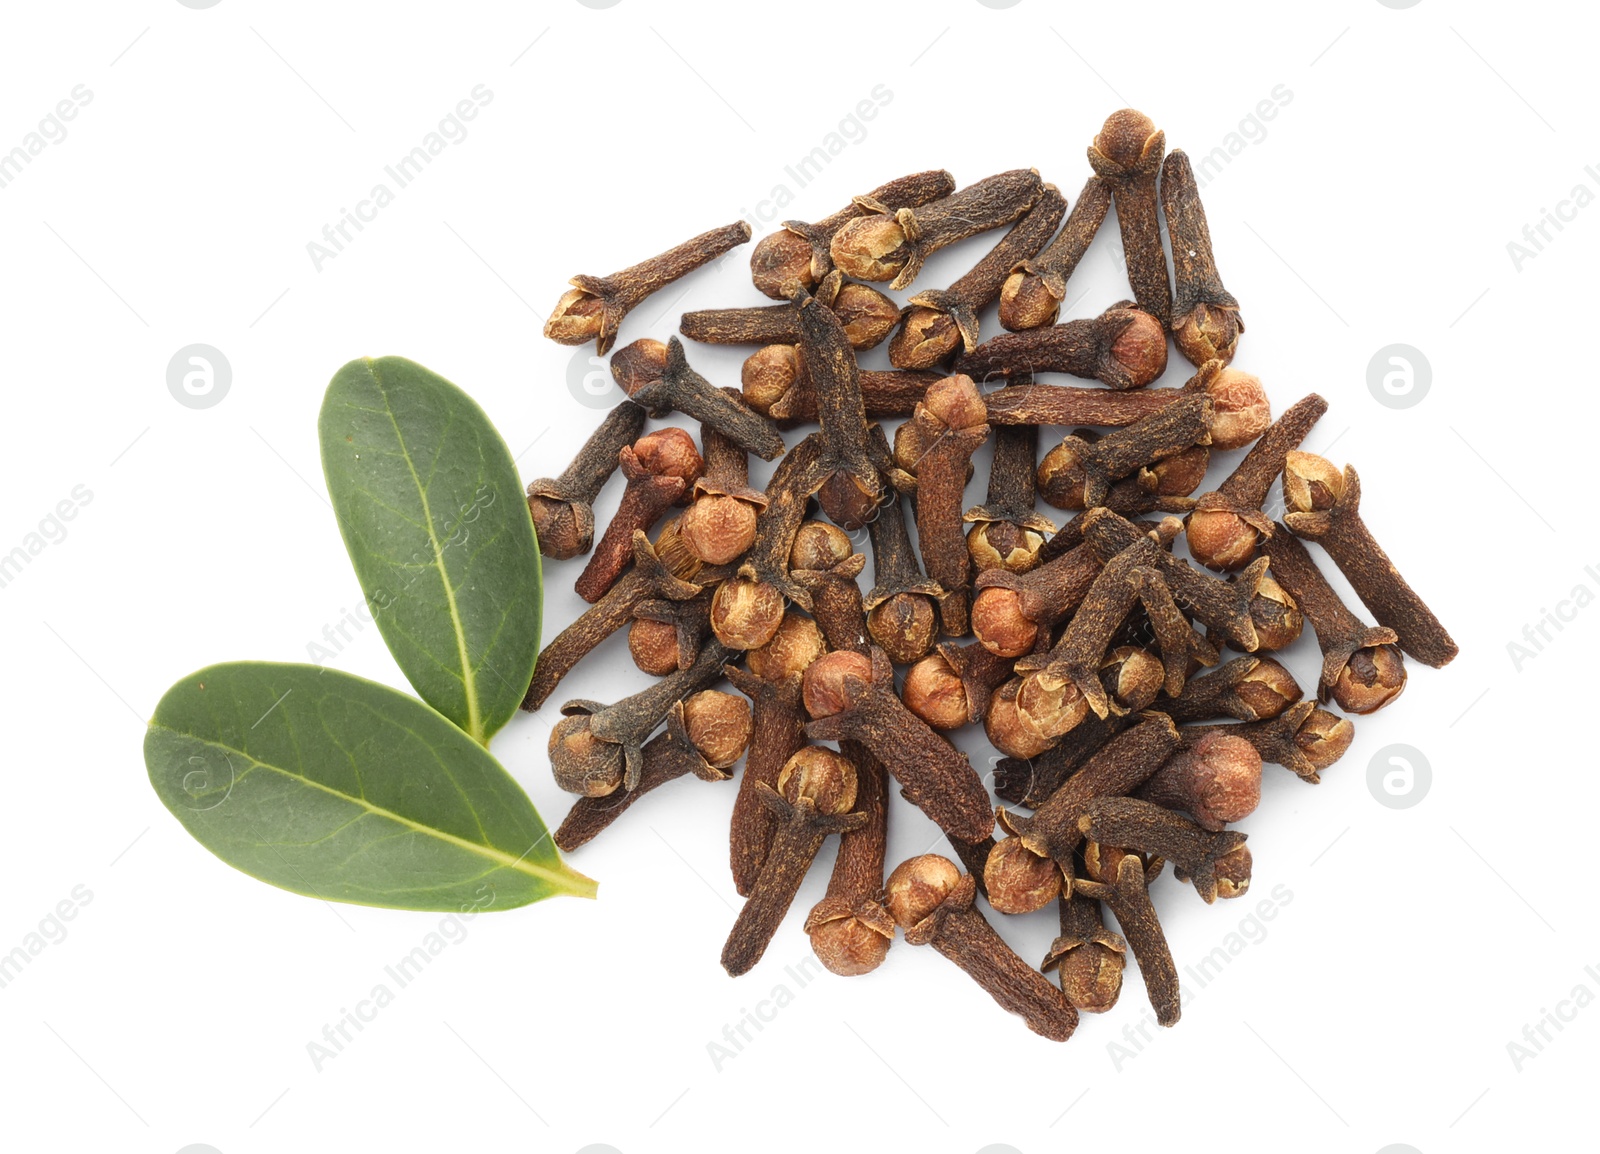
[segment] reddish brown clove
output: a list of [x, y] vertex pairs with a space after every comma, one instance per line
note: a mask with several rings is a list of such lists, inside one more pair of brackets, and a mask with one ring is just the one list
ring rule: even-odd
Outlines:
[[1319, 783], [1321, 770], [1329, 767], [1344, 754], [1353, 740], [1354, 728], [1351, 721], [1316, 706], [1315, 702], [1305, 701], [1296, 704], [1276, 717], [1233, 725], [1185, 726], [1181, 732], [1186, 742], [1198, 741], [1207, 733], [1220, 732], [1250, 741], [1264, 761], [1285, 766], [1310, 785]]
[[1084, 255], [1103, 221], [1111, 202], [1111, 186], [1097, 175], [1087, 180], [1060, 233], [1041, 253], [1017, 264], [1011, 271], [1000, 293], [999, 318], [1004, 328], [1012, 332], [1055, 324], [1065, 295], [1066, 283]]
[[722, 966], [734, 978], [748, 972], [760, 959], [791, 904], [826, 835], [858, 829], [867, 822], [867, 814], [850, 812], [856, 801], [857, 779], [855, 767], [839, 752], [815, 746], [803, 748], [790, 758], [779, 776], [777, 788], [758, 786], [760, 797], [778, 818], [777, 830], [758, 879], [736, 921], [722, 953]]
[[1066, 1000], [1061, 991], [1014, 953], [973, 906], [977, 883], [971, 874], [963, 874], [949, 859], [930, 854], [907, 860], [895, 869], [887, 883], [887, 906], [911, 945], [930, 944], [975, 979], [1004, 1009], [1021, 1016], [1032, 1031], [1053, 1040], [1066, 1041], [1077, 1027], [1077, 1012]]
[[1097, 379], [1118, 390], [1142, 388], [1162, 375], [1167, 363], [1166, 333], [1158, 319], [1138, 309], [1117, 305], [1095, 318], [1073, 320], [1051, 326], [995, 336], [957, 359], [954, 368], [982, 382], [1045, 372], [1063, 372], [1079, 377]]
[[1162, 164], [1160, 193], [1173, 255], [1175, 278], [1171, 327], [1180, 350], [1196, 367], [1212, 359], [1231, 361], [1244, 328], [1237, 301], [1223, 286], [1215, 264], [1206, 217], [1191, 164], [1183, 150], [1174, 150]]
[[1151, 1006], [1155, 1010], [1158, 1023], [1170, 1027], [1178, 1021], [1182, 1012], [1178, 976], [1166, 939], [1149, 898], [1144, 867], [1135, 855], [1126, 855], [1118, 863], [1116, 879], [1111, 885], [1080, 878], [1075, 884], [1075, 892], [1103, 902], [1110, 907], [1138, 964]]
[[952, 838], [969, 843], [988, 837], [994, 824], [986, 790], [965, 754], [961, 753], [908, 710], [894, 694], [893, 669], [883, 651], [874, 647], [870, 658], [853, 652], [830, 653], [807, 668], [804, 681], [804, 701], [812, 719], [806, 730], [812, 740], [857, 740], [869, 747], [901, 785], [908, 800], [917, 805]]
[[1249, 741], [1215, 730], [1173, 755], [1137, 793], [1136, 797], [1188, 814], [1203, 829], [1215, 832], [1248, 816], [1260, 803], [1262, 758]]
[[528, 503], [541, 552], [552, 559], [566, 559], [587, 553], [593, 543], [594, 519], [592, 504], [619, 464], [621, 450], [636, 441], [643, 431], [646, 415], [642, 408], [628, 401], [615, 405], [560, 477], [536, 479], [527, 486]]
[[1078, 820], [1079, 833], [1103, 844], [1128, 848], [1172, 862], [1179, 881], [1190, 881], [1204, 902], [1241, 896], [1249, 887], [1251, 873], [1249, 852], [1245, 845], [1246, 835], [1236, 831], [1209, 832], [1192, 821], [1160, 805], [1134, 797], [1122, 796], [1103, 796], [1088, 803]]
[[939, 200], [917, 207], [904, 207], [891, 211], [888, 205], [879, 205], [875, 215], [850, 221], [834, 235], [829, 247], [833, 262], [849, 276], [866, 281], [891, 281], [891, 289], [906, 288], [918, 275], [926, 258], [945, 246], [982, 232], [1011, 223], [1028, 211], [1041, 193], [1042, 183], [1036, 169], [1019, 169], [986, 178]]
[[657, 676], [664, 676], [676, 669], [684, 669], [693, 664], [705, 639], [710, 635], [710, 610], [712, 590], [705, 590], [686, 601], [659, 599], [645, 600], [633, 610], [634, 619], [628, 638], [630, 654], [641, 671]]
[[[783, 429], [819, 420], [816, 393], [804, 368], [799, 345], [769, 345], [752, 354], [744, 363], [741, 376], [744, 400], [749, 406], [770, 417]], [[870, 418], [910, 416], [930, 385], [943, 377], [937, 372], [889, 370], [859, 370], [858, 380], [866, 415]]]
[[813, 224], [786, 220], [781, 229], [758, 241], [751, 254], [751, 277], [758, 291], [774, 299], [788, 301], [797, 289], [810, 291], [833, 270], [829, 249], [833, 236], [849, 221], [878, 212], [882, 205], [894, 210], [904, 207], [917, 207], [950, 195], [955, 190], [955, 179], [945, 170], [930, 170], [897, 178], [854, 200], [843, 209]]
[[[680, 333], [691, 340], [714, 344], [795, 345], [799, 340], [799, 320], [794, 304], [786, 303], [768, 306], [690, 311], [681, 316]], [[901, 319], [901, 309], [895, 302], [871, 286], [847, 281], [836, 271], [826, 276], [816, 289], [816, 297], [838, 315], [851, 345], [856, 351], [874, 348], [889, 336]]]
[[809, 521], [802, 525], [795, 538], [790, 557], [791, 577], [810, 593], [813, 615], [831, 649], [867, 653], [867, 628], [858, 578], [865, 565], [864, 555], [854, 552], [850, 538], [835, 526], [820, 521]]
[[896, 663], [912, 663], [927, 654], [937, 637], [937, 604], [944, 596], [943, 587], [923, 575], [911, 545], [904, 514], [905, 508], [896, 494], [890, 496], [868, 527], [873, 555], [874, 587], [862, 602], [868, 613], [868, 628], [871, 638]]
[[936, 650], [916, 663], [907, 671], [902, 690], [902, 700], [911, 711], [935, 729], [948, 730], [983, 720], [992, 694], [1011, 677], [1014, 660], [993, 654], [977, 641], [964, 646], [944, 641]]
[[911, 297], [889, 349], [890, 363], [902, 369], [929, 369], [943, 361], [959, 347], [969, 352], [979, 343], [979, 312], [995, 299], [1012, 268], [1038, 252], [1049, 240], [1066, 211], [1066, 202], [1054, 185], [1045, 184], [1035, 204], [973, 268], [943, 290], [926, 290]]
[[986, 503], [965, 511], [963, 522], [974, 523], [965, 540], [968, 554], [977, 573], [998, 567], [1017, 574], [1029, 572], [1038, 566], [1046, 535], [1056, 532], [1055, 522], [1035, 511], [1037, 428], [1030, 426], [1010, 426], [997, 429]]
[[1016, 658], [1034, 649], [1042, 630], [1046, 630], [1076, 610], [1103, 564], [1093, 547], [1086, 544], [1021, 576], [999, 568], [980, 573], [975, 581], [976, 594], [971, 611], [971, 626], [979, 641], [994, 654]]
[[[705, 472], [693, 485], [694, 499], [680, 520], [680, 530], [692, 549], [709, 565], [725, 565], [744, 555], [754, 543], [759, 512], [768, 504], [765, 494], [750, 487], [748, 481], [748, 462], [745, 449], [711, 426], [702, 426]], [[734, 389], [723, 389], [724, 393], [735, 395]]]
[[1071, 434], [1044, 457], [1037, 472], [1040, 497], [1061, 509], [1089, 509], [1103, 502], [1113, 482], [1138, 471], [1142, 467], [1176, 455], [1193, 446], [1210, 444], [1211, 403], [1207, 395], [1197, 394], [1182, 398], [1149, 417], [1092, 441]]
[[882, 903], [887, 827], [887, 771], [871, 752], [857, 742], [845, 742], [840, 750], [857, 768], [856, 812], [867, 815], [862, 827], [843, 833], [825, 897], [812, 909], [804, 924], [815, 954], [828, 970], [842, 976], [856, 976], [873, 971], [883, 960], [893, 940], [895, 922]]
[[765, 460], [775, 460], [785, 452], [783, 437], [770, 421], [741, 402], [736, 393], [718, 389], [688, 365], [682, 342], [674, 336], [665, 344], [644, 337], [619, 350], [611, 362], [611, 370], [619, 386], [634, 400], [658, 417], [675, 410], [721, 432], [735, 443]]
[[1156, 317], [1165, 332], [1171, 321], [1171, 294], [1157, 208], [1157, 183], [1165, 147], [1164, 133], [1156, 129], [1149, 117], [1131, 108], [1112, 113], [1086, 152], [1092, 169], [1110, 185], [1118, 217], [1129, 281], [1141, 309]]
[[1105, 929], [1100, 903], [1075, 889], [1073, 893], [1059, 898], [1060, 935], [1054, 940], [1040, 968], [1042, 972], [1056, 972], [1066, 999], [1081, 1012], [1106, 1012], [1114, 1006], [1120, 994], [1127, 945], [1122, 936]]
[[623, 318], [649, 295], [752, 238], [749, 224], [741, 221], [699, 235], [645, 261], [605, 277], [575, 276], [569, 281], [574, 287], [563, 294], [545, 325], [544, 336], [564, 345], [579, 345], [595, 338], [597, 355], [605, 355], [613, 345]]
[[620, 452], [619, 459], [627, 485], [617, 511], [574, 587], [584, 601], [596, 602], [610, 589], [632, 558], [632, 543], [634, 531], [648, 531], [670, 506], [680, 501], [703, 472], [704, 462], [688, 433], [678, 428], [666, 428], [646, 435]]
[[1151, 707], [1168, 714], [1177, 723], [1206, 721], [1216, 718], [1232, 718], [1242, 721], [1264, 720], [1276, 717], [1300, 700], [1301, 690], [1288, 670], [1275, 660], [1247, 655], [1233, 659], [1212, 672], [1189, 681], [1179, 697], [1160, 697]]
[[[1429, 608], [1403, 578], [1369, 530], [1360, 513], [1361, 483], [1353, 466], [1346, 466], [1342, 477], [1324, 457], [1298, 452], [1288, 454], [1289, 463], [1285, 475], [1285, 495], [1288, 511], [1284, 520], [1295, 535], [1321, 544], [1379, 623], [1393, 630], [1400, 648], [1425, 664], [1438, 668], [1449, 663], [1460, 649]], [[1331, 495], [1332, 504], [1316, 499], [1319, 491]]]
[[859, 383], [857, 361], [837, 317], [813, 297], [797, 296], [796, 303], [800, 313], [804, 363], [817, 397], [823, 446], [819, 467], [823, 479], [815, 494], [825, 514], [839, 526], [851, 531], [867, 523], [885, 495], [882, 479], [869, 451], [870, 434]]

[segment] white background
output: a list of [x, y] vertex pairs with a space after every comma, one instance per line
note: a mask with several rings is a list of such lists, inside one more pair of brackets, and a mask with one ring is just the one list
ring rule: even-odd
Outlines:
[[[1586, 884], [1596, 788], [1588, 717], [1600, 610], [1585, 608], [1518, 670], [1506, 647], [1579, 585], [1600, 593], [1600, 549], [1585, 524], [1595, 409], [1586, 357], [1599, 211], [1582, 210], [1518, 269], [1506, 246], [1581, 183], [1600, 193], [1591, 32], [1556, 6], [1420, 3], [1086, 6], [820, 3], [792, 9], [675, 4], [340, 4], [143, 1], [6, 7], [0, 150], [9, 150], [80, 83], [94, 98], [0, 195], [7, 413], [0, 465], [0, 552], [9, 551], [79, 484], [93, 499], [0, 595], [8, 733], [5, 835], [0, 840], [0, 953], [19, 943], [80, 884], [93, 899], [0, 995], [0, 1074], [8, 1148], [67, 1150], [585, 1149], [865, 1148], [891, 1139], [954, 1152], [1201, 1141], [1253, 1151], [1504, 1150], [1577, 1121], [1600, 1053], [1600, 1009], [1584, 1008], [1518, 1069], [1506, 1047], [1580, 985], [1600, 996], [1600, 949]], [[1362, 469], [1368, 522], [1463, 646], [1444, 672], [1413, 664], [1403, 700], [1358, 725], [1355, 746], [1313, 789], [1272, 766], [1250, 832], [1256, 887], [1245, 900], [1206, 907], [1168, 877], [1155, 894], [1181, 970], [1238, 934], [1252, 941], [1187, 1004], [1179, 1026], [1133, 1044], [1147, 1007], [1131, 967], [1121, 1003], [1061, 1046], [1034, 1037], [933, 951], [897, 944], [873, 976], [797, 984], [784, 970], [810, 956], [796, 915], [749, 977], [728, 980], [716, 959], [738, 904], [726, 870], [726, 821], [735, 788], [687, 780], [651, 797], [573, 860], [601, 893], [483, 917], [318, 1073], [306, 1049], [438, 923], [435, 916], [320, 904], [255, 883], [209, 856], [155, 800], [139, 754], [145, 719], [171, 681], [218, 659], [296, 659], [360, 598], [324, 493], [313, 423], [327, 378], [352, 356], [403, 353], [458, 381], [492, 414], [527, 478], [559, 471], [601, 415], [568, 385], [573, 353], [539, 336], [544, 314], [574, 272], [605, 273], [755, 208], [780, 183], [795, 194], [782, 216], [811, 220], [903, 171], [946, 166], [962, 181], [1031, 164], [1076, 200], [1088, 140], [1113, 108], [1139, 106], [1196, 158], [1222, 145], [1279, 84], [1292, 96], [1203, 190], [1220, 265], [1250, 324], [1237, 363], [1265, 379], [1276, 410], [1314, 389], [1332, 404], [1309, 444]], [[469, 130], [320, 272], [305, 248], [480, 83], [494, 93]], [[621, 337], [667, 336], [681, 309], [756, 302], [741, 253], [637, 310]], [[548, 777], [549, 710], [512, 721], [493, 746], [554, 826], [569, 804]], [[195, 341], [224, 351], [233, 387], [213, 409], [183, 408], [165, 386], [168, 359]], [[1396, 411], [1368, 392], [1368, 360], [1395, 341], [1420, 349], [1434, 377], [1422, 403]], [[1367, 768], [1387, 744], [1412, 745], [1432, 764], [1432, 789], [1411, 809], [1379, 804]], [[1110, 221], [1071, 284], [1072, 315], [1090, 315], [1125, 293]], [[785, 174], [881, 84], [892, 99], [808, 187]], [[612, 698], [643, 684], [616, 638], [557, 694]], [[719, 1071], [707, 1047], [782, 984], [794, 997]], [[332, 664], [405, 686], [371, 626]], [[576, 615], [571, 562], [547, 565], [547, 638]], [[928, 848], [932, 825], [897, 803], [890, 862]], [[1056, 928], [1046, 912], [1001, 927], [1025, 958], [1040, 958]], [[931, 261], [917, 287], [944, 285], [986, 250], [982, 239]], [[717, 383], [735, 383], [741, 351], [691, 348], [691, 360]], [[1317, 665], [1308, 634], [1288, 660], [1307, 686]], [[1251, 917], [1278, 886], [1291, 897], [1268, 923]], [[820, 897], [830, 846], [795, 905]]]

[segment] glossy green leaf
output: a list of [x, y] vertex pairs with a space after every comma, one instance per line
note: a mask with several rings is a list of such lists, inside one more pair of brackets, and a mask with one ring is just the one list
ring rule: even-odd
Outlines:
[[240, 662], [208, 667], [177, 682], [160, 701], [147, 733], [144, 750], [150, 781], [163, 802], [201, 844], [232, 866], [275, 886], [321, 899], [406, 909], [457, 910], [468, 904], [494, 909], [524, 905], [556, 894], [594, 896], [595, 882], [565, 867], [539, 815], [520, 786], [488, 752], [440, 714], [410, 696], [349, 674], [310, 665]]
[[421, 698], [482, 743], [514, 716], [530, 683], [539, 646], [542, 586], [539, 553], [525, 497], [509, 450], [481, 408], [458, 387], [419, 365], [399, 357], [356, 360], [341, 368], [329, 384], [319, 419], [322, 462], [342, 535], [375, 620], [395, 659]]

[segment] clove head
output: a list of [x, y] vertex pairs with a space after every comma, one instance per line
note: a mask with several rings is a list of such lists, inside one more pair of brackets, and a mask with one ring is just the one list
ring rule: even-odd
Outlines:
[[[826, 969], [839, 976], [858, 976], [875, 970], [883, 961], [893, 940], [893, 924], [875, 925], [846, 908], [842, 902], [836, 904], [826, 899], [807, 919], [806, 927], [813, 951]], [[884, 920], [881, 908], [877, 916], [879, 921]]]
[[1029, 572], [1039, 565], [1039, 550], [1044, 546], [1044, 534], [1010, 521], [983, 521], [975, 524], [968, 534], [966, 540], [968, 552], [977, 573], [999, 568], [1017, 574]]
[[752, 280], [756, 289], [764, 295], [777, 300], [789, 301], [798, 287], [810, 292], [817, 284], [826, 270], [818, 270], [814, 261], [813, 245], [809, 239], [787, 228], [780, 228], [757, 243], [751, 252], [750, 263]]
[[1144, 467], [1137, 474], [1140, 487], [1159, 497], [1183, 497], [1193, 493], [1203, 482], [1210, 463], [1210, 445], [1194, 445], [1172, 456]]
[[933, 601], [929, 596], [919, 593], [902, 591], [892, 595], [872, 608], [868, 614], [868, 630], [874, 642], [886, 652], [892, 662], [904, 664], [916, 661], [928, 653], [937, 637], [937, 615]]
[[1017, 836], [1000, 840], [989, 853], [982, 873], [989, 903], [996, 911], [1006, 914], [1026, 914], [1042, 908], [1061, 896], [1064, 883], [1060, 869], [1051, 858], [1041, 856], [1026, 847]]
[[1038, 625], [1023, 614], [1020, 595], [1016, 591], [992, 585], [979, 591], [971, 607], [971, 626], [980, 643], [991, 652], [1003, 657], [1019, 657], [1031, 651], [1038, 638]]
[[662, 341], [642, 337], [617, 350], [611, 357], [610, 370], [617, 384], [630, 396], [642, 388], [662, 378], [665, 371], [668, 357], [668, 348]]
[[1101, 682], [1116, 711], [1126, 714], [1140, 711], [1153, 703], [1165, 680], [1165, 671], [1162, 661], [1147, 650], [1136, 646], [1120, 646], [1108, 652], [1102, 662], [1099, 673]]
[[836, 233], [830, 242], [830, 255], [834, 264], [847, 275], [855, 279], [878, 282], [892, 280], [905, 266], [911, 254], [911, 248], [904, 230], [894, 215], [875, 214], [851, 220]]
[[913, 306], [907, 309], [904, 321], [890, 344], [889, 353], [892, 365], [906, 369], [931, 369], [943, 361], [961, 345], [962, 334], [951, 313], [922, 306]]
[[789, 564], [791, 570], [809, 571], [827, 571], [845, 561], [854, 551], [852, 543], [847, 534], [836, 526], [825, 522], [812, 520], [803, 523], [796, 533], [791, 549]]
[[544, 335], [549, 339], [565, 345], [580, 345], [597, 338], [601, 331], [604, 308], [603, 302], [591, 292], [580, 288], [570, 288], [562, 294], [544, 326]]
[[799, 347], [790, 345], [768, 345], [757, 350], [746, 359], [741, 370], [742, 395], [746, 404], [752, 409], [768, 416], [773, 406], [786, 395], [799, 378], [801, 371]]
[[1037, 719], [1021, 704], [1024, 678], [1013, 678], [998, 689], [991, 697], [984, 720], [985, 731], [991, 744], [1007, 756], [1022, 759], [1037, 757], [1058, 743], [1059, 736], [1046, 731], [1045, 725], [1049, 718]]
[[816, 492], [816, 498], [823, 511], [838, 525], [849, 530], [859, 529], [870, 522], [883, 497], [883, 492], [868, 485], [857, 475], [845, 469], [839, 469], [831, 473]]
[[1211, 506], [1203, 499], [1201, 504], [1185, 518], [1185, 530], [1190, 552], [1198, 563], [1208, 568], [1221, 571], [1238, 571], [1255, 559], [1260, 533], [1241, 516], [1224, 505]]
[[1128, 387], [1137, 388], [1147, 385], [1161, 376], [1166, 369], [1168, 354], [1166, 332], [1159, 319], [1137, 308], [1108, 312], [1107, 317], [1130, 316], [1129, 322], [1112, 343], [1110, 354], [1126, 371], [1130, 379]]
[[713, 632], [722, 643], [730, 648], [748, 650], [765, 645], [773, 638], [784, 617], [784, 598], [781, 592], [771, 584], [748, 577], [736, 577], [721, 584], [713, 596], [710, 619]]
[[1028, 330], [1054, 324], [1059, 316], [1061, 301], [1051, 290], [1043, 276], [1019, 268], [1010, 274], [1002, 287], [1000, 297], [1000, 318], [1003, 326], [1010, 331]]
[[1252, 856], [1247, 844], [1241, 844], [1217, 860], [1215, 867], [1216, 883], [1216, 896], [1225, 899], [1240, 897], [1249, 889], [1252, 871]]
[[653, 676], [665, 676], [678, 668], [679, 649], [677, 628], [673, 623], [640, 618], [633, 621], [628, 633], [628, 647], [635, 664], [641, 671]]
[[1344, 666], [1331, 689], [1332, 698], [1347, 712], [1361, 714], [1374, 712], [1400, 695], [1406, 685], [1406, 671], [1399, 646], [1386, 644], [1357, 649]]
[[527, 498], [530, 513], [541, 550], [548, 557], [558, 560], [569, 559], [586, 553], [592, 546], [595, 523], [591, 507], [583, 502], [560, 499], [530, 493]]
[[1121, 860], [1130, 856], [1138, 860], [1142, 872], [1149, 873], [1150, 860], [1146, 856], [1124, 848], [1111, 846], [1092, 840], [1086, 840], [1081, 850], [1085, 876], [1092, 880], [1107, 885], [1115, 885]]
[[1153, 800], [1185, 809], [1202, 828], [1213, 832], [1221, 830], [1228, 823], [1240, 821], [1255, 810], [1260, 800], [1262, 760], [1254, 745], [1242, 738], [1217, 731], [1208, 731], [1190, 748], [1175, 755], [1157, 773], [1146, 788]]
[[764, 645], [748, 650], [746, 664], [750, 672], [763, 680], [776, 683], [800, 674], [824, 653], [826, 647], [820, 628], [813, 619], [789, 610], [784, 615], [774, 634]]
[[727, 769], [734, 765], [747, 749], [752, 733], [752, 711], [749, 701], [743, 696], [716, 690], [704, 690], [689, 697], [683, 704], [683, 725], [689, 740], [709, 765], [718, 769]]
[[872, 679], [872, 661], [867, 655], [851, 651], [836, 651], [817, 659], [806, 669], [802, 685], [802, 701], [812, 718], [824, 718], [845, 711], [861, 701], [870, 690]]
[[1243, 447], [1257, 439], [1272, 423], [1270, 404], [1260, 378], [1235, 368], [1224, 368], [1209, 381], [1205, 389], [1212, 401], [1211, 446], [1219, 450], [1229, 450]]
[[1330, 510], [1344, 493], [1346, 483], [1344, 474], [1326, 458], [1309, 452], [1291, 451], [1287, 455], [1283, 478], [1284, 499], [1287, 511], [1293, 513], [1310, 513]]
[[1266, 720], [1279, 716], [1300, 699], [1300, 688], [1290, 672], [1281, 664], [1271, 658], [1261, 658], [1256, 665], [1235, 688], [1234, 692], [1254, 713], [1257, 719]]
[[957, 887], [962, 875], [957, 866], [947, 858], [934, 854], [925, 854], [907, 860], [896, 867], [887, 880], [885, 904], [894, 920], [903, 930], [915, 927], [938, 909]]
[[900, 308], [890, 297], [867, 285], [847, 281], [841, 287], [829, 306], [839, 318], [851, 347], [857, 350], [867, 350], [875, 347], [888, 337], [900, 319]]
[[1350, 720], [1319, 707], [1312, 710], [1296, 731], [1294, 738], [1295, 744], [1306, 757], [1316, 771], [1327, 768], [1339, 760], [1348, 749], [1354, 738], [1354, 726]]
[[1124, 169], [1134, 168], [1143, 159], [1158, 133], [1152, 120], [1145, 114], [1133, 109], [1120, 109], [1109, 116], [1094, 139], [1092, 147], [1104, 157]]
[[1174, 338], [1181, 352], [1193, 364], [1198, 366], [1214, 359], [1227, 363], [1233, 358], [1243, 326], [1238, 309], [1201, 302], [1174, 329]]
[[837, 751], [819, 746], [805, 746], [790, 757], [779, 773], [776, 789], [791, 805], [798, 805], [804, 799], [820, 815], [835, 816], [849, 812], [856, 803], [857, 777], [854, 764]]
[[624, 454], [631, 452], [639, 467], [652, 475], [682, 478], [686, 482], [685, 497], [690, 488], [704, 473], [704, 461], [689, 433], [678, 427], [669, 427], [649, 433], [638, 439]]
[[701, 493], [681, 517], [680, 532], [695, 554], [708, 565], [727, 565], [748, 551], [755, 542], [758, 510], [754, 504], [738, 497], [711, 493]]
[[548, 744], [548, 753], [554, 777], [558, 786], [564, 790], [588, 797], [601, 797], [611, 795], [622, 785], [625, 766], [625, 755], [621, 745], [602, 741], [590, 731], [590, 717], [585, 713], [563, 718], [553, 729]]
[[936, 730], [951, 730], [966, 724], [970, 716], [968, 696], [964, 682], [942, 653], [933, 652], [912, 665], [905, 675], [902, 691], [902, 701], [910, 711]]
[[1250, 613], [1258, 637], [1258, 652], [1278, 651], [1286, 647], [1300, 636], [1304, 622], [1303, 613], [1293, 598], [1269, 574], [1263, 576], [1250, 603]]

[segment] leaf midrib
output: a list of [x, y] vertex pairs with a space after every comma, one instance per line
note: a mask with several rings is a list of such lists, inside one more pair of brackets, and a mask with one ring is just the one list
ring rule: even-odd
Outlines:
[[[437, 839], [507, 868], [548, 883], [560, 892], [579, 894], [587, 892], [586, 887], [572, 885], [575, 875], [569, 870], [552, 871], [526, 861], [526, 854], [514, 858], [507, 852], [489, 845], [474, 843], [435, 827], [422, 824], [386, 808], [326, 785], [288, 768], [260, 760], [246, 750], [165, 726], [157, 726], [175, 736], [238, 756], [251, 764], [236, 779], [239, 783], [256, 768], [266, 769], [364, 810], [367, 814], [391, 821], [412, 831]], [[477, 809], [469, 804], [469, 808], [477, 818]]]
[[368, 365], [374, 381], [384, 399], [385, 413], [391, 423], [401, 455], [416, 488], [422, 507], [425, 527], [446, 598], [451, 625], [455, 635], [467, 708], [465, 731], [478, 743], [487, 746], [487, 735], [484, 731], [478, 697], [475, 674], [471, 665], [467, 642], [456, 599], [435, 531], [426, 490], [417, 471], [404, 436], [395, 417], [393, 408], [375, 362], [369, 359]]

